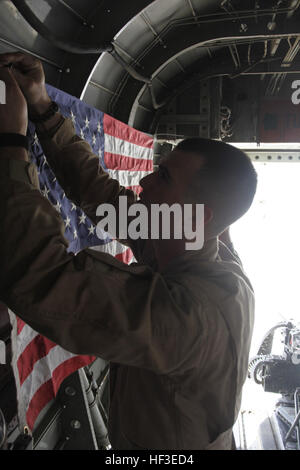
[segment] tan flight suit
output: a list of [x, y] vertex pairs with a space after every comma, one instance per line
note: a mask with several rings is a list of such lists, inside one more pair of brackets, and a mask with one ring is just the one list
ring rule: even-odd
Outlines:
[[[238, 257], [216, 239], [208, 240], [201, 251], [189, 251], [175, 259], [161, 272], [156, 271], [151, 244], [131, 245], [138, 263], [128, 266], [107, 255], [87, 248], [75, 256], [67, 251], [68, 242], [64, 237], [64, 224], [59, 214], [39, 190], [37, 173], [33, 164], [2, 158], [0, 164], [0, 299], [35, 330], [73, 353], [95, 355], [111, 362], [111, 399], [109, 419], [109, 434], [113, 449], [231, 449], [232, 428], [240, 406], [242, 386], [247, 375], [248, 357], [254, 319], [254, 297], [251, 285], [244, 273]], [[93, 155], [89, 145], [76, 136], [70, 120], [65, 120], [55, 134], [39, 135], [47, 160], [68, 197], [85, 211], [93, 222], [97, 224], [96, 207], [105, 201], [117, 205], [118, 195], [126, 195], [135, 202], [134, 193], [121, 187], [105, 173], [99, 165], [99, 158]]]

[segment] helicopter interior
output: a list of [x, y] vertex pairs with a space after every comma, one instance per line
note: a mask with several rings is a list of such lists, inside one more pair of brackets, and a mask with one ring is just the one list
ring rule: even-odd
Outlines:
[[[31, 54], [42, 62], [48, 84], [73, 96], [135, 129], [153, 137], [153, 162], [156, 167], [162, 156], [168, 152], [181, 140], [188, 137], [201, 137], [220, 140], [242, 147], [254, 162], [300, 163], [300, 4], [299, 0], [171, 0], [85, 0], [0, 0], [0, 53], [15, 51]], [[5, 343], [7, 364], [0, 364], [0, 406], [6, 422], [8, 440], [11, 448], [56, 449], [108, 449], [107, 430], [107, 364], [100, 359], [91, 365], [67, 378], [57, 396], [42, 414], [32, 435], [26, 431], [20, 435], [17, 427], [15, 382], [9, 360], [12, 356], [10, 335], [11, 328], [5, 305], [0, 304], [0, 340]], [[284, 357], [272, 356], [273, 328], [265, 337], [257, 354], [249, 366], [249, 376], [266, 391], [282, 394], [280, 418], [266, 418], [257, 431], [259, 436], [253, 449], [300, 449], [299, 398], [300, 377], [298, 371], [299, 331], [297, 325], [287, 322], [277, 327], [284, 330]], [[238, 422], [236, 433], [237, 448], [247, 449], [247, 418]], [[67, 426], [72, 423], [73, 434], [66, 440]], [[76, 430], [80, 428], [86, 430], [79, 436]], [[290, 375], [298, 378], [292, 382]]]

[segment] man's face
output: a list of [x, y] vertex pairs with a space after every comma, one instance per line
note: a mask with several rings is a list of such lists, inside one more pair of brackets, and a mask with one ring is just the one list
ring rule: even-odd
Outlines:
[[[204, 204], [204, 209], [200, 206], [202, 201], [196, 201], [192, 203], [187, 203], [187, 193], [190, 188], [196, 173], [204, 166], [204, 159], [201, 155], [183, 152], [176, 149], [161, 161], [157, 171], [140, 180], [140, 184], [143, 190], [140, 195], [141, 202], [148, 208], [148, 230], [149, 238], [155, 241], [157, 259], [161, 262], [163, 259], [161, 266], [165, 265], [169, 260], [189, 249], [202, 249], [204, 236], [203, 226], [210, 222], [213, 216], [211, 210]], [[168, 206], [169, 213], [165, 212], [160, 214], [160, 221], [152, 217], [155, 206], [151, 205]], [[178, 205], [182, 207], [178, 212]]]
[[[182, 251], [182, 246], [185, 246], [186, 237], [191, 240], [193, 234], [198, 234], [196, 240], [201, 236], [201, 231], [202, 223], [206, 224], [210, 219], [210, 214], [206, 217], [207, 208], [204, 205], [204, 220], [200, 208], [195, 206], [202, 201], [197, 201], [188, 204], [190, 209], [187, 209], [187, 193], [190, 188], [191, 184], [196, 172], [202, 168], [204, 163], [204, 158], [198, 155], [177, 150], [175, 150], [163, 159], [157, 171], [142, 179], [140, 183], [143, 189], [140, 195], [141, 202], [148, 208], [148, 229], [151, 234], [151, 238], [159, 240], [170, 240], [172, 245], [168, 241], [168, 250], [172, 246], [176, 252]], [[160, 223], [156, 218], [152, 219], [152, 209], [156, 207], [151, 205], [168, 205], [169, 213], [160, 214]], [[152, 232], [159, 233], [158, 238]], [[178, 213], [178, 205], [182, 207]], [[170, 218], [171, 211], [174, 215]]]
[[141, 201], [148, 207], [152, 204], [160, 204], [165, 203], [169, 205], [176, 203], [183, 205], [185, 200], [185, 196], [194, 175], [203, 165], [204, 159], [199, 155], [188, 153], [179, 150], [175, 150], [162, 160], [157, 171], [143, 178], [139, 183], [143, 189], [140, 195]]

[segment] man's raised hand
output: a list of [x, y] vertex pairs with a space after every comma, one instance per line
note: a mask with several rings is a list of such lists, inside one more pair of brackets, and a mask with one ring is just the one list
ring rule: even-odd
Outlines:
[[45, 76], [42, 64], [38, 59], [30, 55], [19, 52], [0, 54], [0, 67], [5, 65], [12, 64], [11, 70], [25, 97], [28, 105], [29, 111], [35, 114], [43, 114], [49, 107], [51, 100], [48, 95], [45, 85]]
[[0, 104], [0, 133], [16, 133], [26, 136], [28, 121], [27, 103], [23, 94], [14, 76], [8, 67], [0, 67], [0, 79], [5, 83], [6, 93], [6, 104]]

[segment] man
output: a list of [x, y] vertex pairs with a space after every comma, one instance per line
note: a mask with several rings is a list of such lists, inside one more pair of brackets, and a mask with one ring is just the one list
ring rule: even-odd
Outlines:
[[[97, 355], [111, 362], [111, 397], [109, 417], [109, 435], [113, 449], [231, 449], [232, 428], [240, 406], [242, 386], [247, 375], [248, 357], [253, 325], [254, 298], [251, 285], [243, 271], [237, 256], [217, 238], [223, 231], [229, 247], [227, 227], [250, 207], [256, 189], [256, 175], [248, 157], [238, 150], [221, 142], [190, 139], [181, 143], [164, 161], [158, 171], [141, 180], [143, 204], [148, 208], [155, 203], [204, 204], [205, 243], [201, 250], [186, 250], [185, 239], [127, 240], [139, 263], [128, 267], [108, 255], [86, 249], [75, 256], [68, 252], [61, 217], [38, 189], [37, 174], [24, 148], [2, 144], [10, 138], [0, 135], [0, 298], [32, 328], [73, 353]], [[97, 223], [96, 211], [99, 204], [108, 202], [119, 208], [119, 196], [127, 195], [129, 207], [136, 199], [133, 193], [123, 188], [99, 167], [99, 160], [91, 151], [89, 145], [76, 136], [71, 122], [52, 110], [50, 100], [46, 92], [43, 69], [39, 61], [23, 54], [4, 54], [0, 59], [0, 79], [6, 82], [7, 104], [0, 106], [0, 132], [19, 134], [20, 145], [27, 129], [27, 104], [33, 120], [38, 121], [37, 132], [47, 159], [68, 197], [84, 210], [93, 222]], [[197, 221], [194, 217], [193, 225], [196, 230]], [[13, 64], [12, 70], [3, 66]]]

